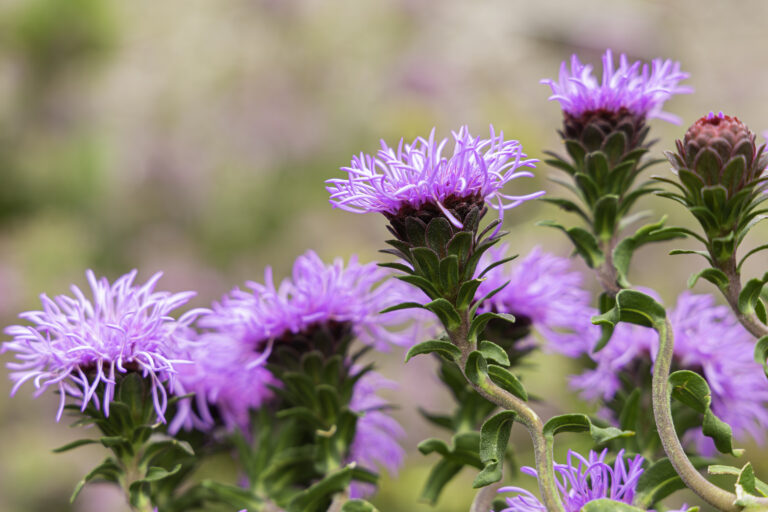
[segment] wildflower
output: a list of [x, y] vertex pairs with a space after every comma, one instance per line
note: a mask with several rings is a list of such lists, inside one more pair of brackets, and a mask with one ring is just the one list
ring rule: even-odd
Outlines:
[[[591, 317], [598, 313], [590, 306], [591, 294], [583, 288], [583, 275], [573, 269], [569, 259], [556, 256], [535, 248], [521, 261], [512, 261], [495, 267], [486, 274], [486, 279], [480, 286], [476, 295], [482, 297], [508, 282], [504, 288], [478, 308], [480, 312], [491, 311], [515, 315], [515, 323], [500, 322], [498, 326], [506, 330], [492, 342], [517, 338], [531, 341], [529, 335], [532, 330], [538, 332], [547, 342], [546, 347], [573, 357], [589, 349], [599, 337], [599, 328], [591, 324]], [[482, 256], [479, 268], [483, 268], [506, 257], [510, 249], [507, 243], [491, 249]], [[493, 329], [495, 323], [491, 322], [485, 332]], [[524, 341], [517, 349], [524, 350], [526, 346]]]
[[193, 364], [181, 367], [177, 380], [177, 395], [194, 393], [194, 397], [181, 400], [178, 405], [178, 410], [168, 429], [174, 434], [181, 428], [190, 429], [209, 430], [217, 424], [217, 418], [229, 430], [239, 429], [245, 432], [250, 422], [250, 412], [257, 409], [274, 397], [269, 386], [276, 386], [280, 383], [265, 366], [270, 350], [259, 351], [231, 337], [214, 333], [205, 333], [188, 349], [188, 356]]
[[549, 99], [559, 101], [566, 118], [586, 118], [599, 113], [625, 116], [629, 115], [639, 118], [658, 118], [675, 123], [680, 123], [677, 117], [662, 111], [663, 103], [673, 95], [693, 92], [691, 87], [678, 85], [683, 80], [689, 77], [688, 73], [680, 71], [680, 63], [669, 60], [654, 59], [650, 67], [638, 61], [630, 64], [625, 54], [620, 55], [618, 68], [615, 68], [612, 51], [608, 48], [603, 57], [603, 71], [601, 83], [592, 74], [592, 66], [582, 64], [577, 55], [571, 55], [570, 72], [565, 61], [561, 65], [558, 81], [544, 78], [541, 83], [550, 86], [553, 94]]
[[[555, 464], [556, 481], [566, 512], [579, 512], [587, 502], [605, 498], [632, 505], [635, 494], [635, 489], [643, 471], [642, 466], [644, 458], [638, 455], [628, 461], [624, 461], [624, 450], [619, 451], [613, 467], [605, 462], [607, 448], [600, 453], [590, 451], [588, 459], [570, 449], [566, 464]], [[545, 507], [530, 491], [517, 487], [503, 487], [498, 492], [516, 492], [516, 496], [506, 499], [508, 507], [501, 512], [547, 512]], [[537, 471], [530, 467], [523, 467], [520, 471], [537, 478]]]
[[[750, 434], [758, 443], [764, 439], [763, 425], [768, 421], [768, 391], [761, 365], [755, 363], [752, 357], [754, 341], [751, 335], [741, 326], [727, 307], [715, 305], [713, 297], [685, 292], [678, 299], [676, 307], [668, 313], [675, 339], [673, 366], [677, 369], [692, 369], [706, 378], [712, 392], [712, 411], [721, 419], [731, 425], [735, 439], [743, 440]], [[622, 389], [621, 375], [636, 372], [638, 368], [649, 369], [658, 349], [657, 334], [649, 328], [620, 324], [615, 331], [609, 344], [601, 351], [591, 355], [598, 366], [572, 379], [572, 386], [581, 391], [583, 398], [610, 400]], [[687, 433], [684, 439], [694, 443], [700, 454], [708, 455], [715, 453], [712, 441], [696, 430]], [[650, 374], [636, 376], [650, 380]]]
[[107, 415], [122, 373], [139, 372], [150, 385], [154, 408], [159, 419], [163, 422], [168, 400], [166, 386], [173, 388], [178, 366], [190, 362], [175, 356], [192, 335], [189, 327], [204, 310], [193, 309], [180, 316], [178, 320], [170, 316], [172, 312], [185, 304], [194, 296], [194, 292], [172, 293], [153, 291], [162, 274], [158, 273], [142, 286], [134, 285], [135, 270], [121, 277], [111, 285], [105, 277], [98, 280], [90, 269], [86, 274], [94, 298], [89, 300], [77, 286], [70, 287], [74, 297], [63, 295], [52, 298], [41, 294], [42, 310], [22, 313], [18, 316], [34, 325], [12, 325], [4, 331], [14, 339], [3, 344], [2, 350], [15, 353], [16, 360], [8, 363], [14, 385], [10, 394], [15, 394], [24, 382], [33, 381], [37, 397], [50, 387], [57, 388], [61, 398], [56, 421], [61, 418], [67, 395], [78, 399], [83, 411], [90, 403]]
[[[376, 394], [380, 389], [392, 389], [396, 387], [395, 383], [374, 372], [368, 372], [356, 383], [349, 406], [351, 410], [360, 414], [356, 427], [355, 437], [350, 447], [348, 461], [357, 463], [366, 469], [374, 469], [378, 466], [382, 466], [392, 475], [396, 474], [403, 461], [404, 451], [398, 441], [405, 436], [405, 432], [398, 422], [387, 413], [387, 402]], [[375, 490], [372, 485], [353, 481], [350, 488], [350, 497], [357, 498], [369, 495]]]
[[[291, 277], [275, 285], [271, 268], [265, 270], [264, 283], [246, 282], [247, 290], [235, 289], [214, 305], [212, 314], [201, 317], [199, 325], [262, 349], [271, 338], [277, 343], [314, 344], [312, 337], [320, 331], [329, 334], [333, 343], [353, 335], [362, 342], [379, 350], [387, 350], [391, 344], [405, 346], [416, 342], [416, 333], [411, 329], [389, 330], [402, 326], [414, 315], [401, 312], [379, 314], [384, 308], [413, 299], [411, 288], [397, 280], [387, 280], [389, 272], [373, 263], [360, 264], [354, 255], [346, 265], [340, 258], [328, 266], [311, 250], [296, 259]], [[312, 346], [326, 353], [334, 354], [333, 347]]]
[[396, 149], [381, 141], [381, 148], [375, 156], [363, 154], [354, 157], [349, 167], [341, 168], [349, 174], [347, 179], [329, 179], [327, 189], [331, 193], [330, 201], [333, 206], [355, 213], [380, 212], [384, 214], [398, 233], [404, 230], [403, 218], [410, 216], [419, 218], [426, 223], [434, 217], [444, 215], [456, 228], [461, 228], [468, 213], [475, 206], [483, 208], [485, 202], [499, 211], [500, 219], [505, 210], [513, 208], [525, 201], [543, 195], [543, 191], [525, 195], [508, 195], [501, 190], [509, 182], [520, 177], [532, 177], [531, 172], [519, 169], [533, 168], [536, 160], [527, 158], [518, 140], [506, 140], [491, 127], [489, 139], [471, 136], [466, 126], [453, 133], [453, 151], [448, 150], [449, 139], [436, 140], [434, 128], [427, 139], [419, 137], [407, 145], [402, 139]]

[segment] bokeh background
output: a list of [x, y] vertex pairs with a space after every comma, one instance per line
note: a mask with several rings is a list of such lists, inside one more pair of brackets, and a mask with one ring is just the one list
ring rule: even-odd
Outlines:
[[[555, 76], [560, 62], [574, 52], [595, 65], [606, 47], [646, 60], [660, 55], [681, 61], [697, 93], [670, 100], [666, 109], [683, 117], [683, 127], [653, 122], [657, 155], [698, 116], [715, 109], [738, 115], [758, 133], [768, 127], [765, 19], [768, 5], [760, 0], [733, 2], [676, 1], [358, 0], [0, 0], [0, 320], [7, 326], [19, 311], [36, 307], [38, 293], [65, 293], [70, 283], [84, 284], [86, 267], [113, 278], [135, 267], [143, 279], [162, 269], [164, 289], [199, 291], [198, 304], [205, 305], [245, 279], [260, 279], [266, 264], [284, 277], [295, 257], [311, 247], [327, 259], [358, 253], [364, 261], [375, 259], [385, 233], [381, 217], [346, 214], [329, 206], [323, 182], [360, 151], [374, 151], [381, 137], [390, 142], [426, 134], [434, 125], [441, 136], [466, 123], [474, 134], [485, 132], [490, 123], [522, 142], [531, 157], [558, 145], [559, 107], [547, 102], [548, 90], [538, 79]], [[0, 512], [124, 512], [121, 496], [108, 486], [92, 484], [71, 507], [67, 502], [74, 484], [102, 457], [95, 447], [54, 456], [50, 449], [76, 438], [65, 422], [55, 424], [54, 395], [32, 400], [29, 385], [11, 400], [9, 380], [0, 378]], [[419, 405], [435, 410], [450, 401], [437, 384], [429, 358], [402, 365], [402, 351], [379, 357], [382, 370], [402, 386], [389, 397], [401, 405], [397, 415], [406, 427], [409, 456], [398, 478], [385, 478], [376, 502], [383, 512], [467, 511], [472, 498], [469, 470], [449, 488], [436, 508], [416, 502], [432, 460], [414, 451], [419, 440], [436, 435], [415, 411]], [[531, 392], [548, 398], [542, 414], [588, 409], [567, 388], [567, 376], [577, 370], [575, 362], [540, 353], [523, 375]], [[686, 257], [666, 257], [669, 245], [644, 249], [632, 274], [633, 282], [657, 289], [670, 305], [699, 261]], [[553, 206], [529, 202], [505, 218], [511, 241], [521, 254], [538, 245], [565, 255], [570, 249], [558, 232], [535, 226], [535, 221], [563, 217]], [[690, 226], [689, 218], [671, 202], [651, 199], [641, 206], [671, 216], [671, 222]], [[555, 188], [545, 178], [555, 172], [540, 164], [536, 180], [514, 182], [526, 191]], [[520, 463], [530, 462], [527, 434], [518, 426], [512, 432]], [[573, 434], [558, 443], [558, 455], [570, 446], [588, 449], [587, 440]], [[768, 474], [766, 452], [749, 444], [749, 458]], [[754, 258], [747, 276], [764, 270], [765, 258]], [[749, 242], [753, 246], [768, 232], [757, 229]], [[532, 478], [507, 480], [534, 489]], [[654, 173], [669, 172], [663, 164]]]

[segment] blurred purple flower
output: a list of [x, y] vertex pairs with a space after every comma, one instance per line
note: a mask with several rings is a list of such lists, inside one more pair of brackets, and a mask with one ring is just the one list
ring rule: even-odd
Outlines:
[[[618, 453], [613, 468], [604, 462], [607, 454], [607, 448], [599, 454], [591, 450], [587, 459], [572, 450], [568, 453], [567, 464], [555, 464], [556, 481], [566, 512], [579, 512], [587, 502], [605, 498], [629, 504], [633, 502], [636, 486], [643, 471], [642, 466], [644, 459], [640, 454], [625, 462], [623, 449]], [[505, 498], [509, 506], [501, 512], [546, 512], [546, 508], [530, 491], [517, 487], [503, 487], [498, 492], [514, 492], [519, 494], [511, 498]], [[537, 477], [537, 471], [530, 467], [522, 467], [521, 472]]]
[[[375, 470], [377, 466], [382, 466], [392, 475], [396, 474], [403, 461], [404, 451], [398, 441], [405, 436], [405, 432], [398, 422], [387, 413], [388, 402], [376, 394], [379, 390], [397, 388], [395, 383], [374, 372], [368, 372], [356, 384], [350, 404], [350, 410], [362, 414], [357, 423], [355, 437], [351, 446], [348, 462], [356, 462], [364, 468]], [[364, 497], [373, 493], [375, 489], [373, 485], [353, 481], [350, 487], [350, 498]]]
[[457, 132], [453, 132], [454, 145], [452, 154], [442, 156], [449, 139], [436, 141], [434, 128], [427, 139], [419, 137], [407, 145], [402, 139], [396, 149], [390, 147], [382, 140], [380, 149], [375, 156], [364, 154], [354, 157], [349, 167], [341, 168], [349, 174], [347, 179], [329, 179], [327, 189], [331, 193], [330, 201], [333, 206], [355, 213], [378, 212], [396, 214], [403, 208], [417, 209], [426, 204], [435, 204], [455, 226], [461, 227], [461, 223], [444, 206], [446, 200], [464, 199], [479, 203], [486, 201], [502, 215], [504, 210], [510, 209], [527, 200], [542, 196], [543, 191], [521, 196], [504, 194], [500, 191], [506, 184], [516, 178], [533, 176], [531, 172], [519, 168], [533, 168], [537, 160], [527, 159], [519, 142], [514, 140], [505, 141], [502, 133], [496, 134], [492, 126], [489, 139], [474, 138], [469, 133], [467, 127], [463, 127]]
[[[736, 320], [728, 307], [716, 305], [713, 297], [685, 292], [679, 296], [676, 307], [668, 313], [674, 332], [674, 368], [695, 370], [705, 377], [712, 391], [712, 410], [719, 418], [731, 425], [735, 439], [743, 440], [750, 434], [758, 443], [764, 440], [764, 425], [768, 423], [768, 386], [761, 366], [753, 360], [754, 339]], [[658, 349], [658, 336], [652, 329], [620, 323], [609, 343], [602, 351], [591, 355], [598, 367], [573, 378], [571, 384], [581, 392], [582, 397], [589, 400], [610, 400], [621, 387], [620, 372], [632, 370], [633, 363], [642, 358], [654, 360]], [[696, 444], [699, 453], [706, 455], [716, 453], [711, 439], [704, 437], [700, 430], [687, 432], [685, 439]]]
[[[247, 281], [248, 292], [236, 288], [213, 306], [213, 313], [200, 318], [200, 325], [261, 348], [268, 340], [308, 331], [319, 325], [330, 323], [350, 325], [358, 340], [385, 352], [392, 345], [408, 346], [418, 341], [417, 325], [403, 328], [413, 317], [412, 312], [398, 311], [379, 315], [384, 308], [408, 301], [425, 300], [425, 295], [414, 299], [414, 288], [396, 279], [387, 279], [390, 273], [373, 263], [359, 264], [356, 257], [352, 257], [347, 265], [339, 258], [328, 266], [311, 250], [296, 259], [291, 278], [283, 280], [279, 286], [275, 286], [271, 268], [265, 269], [264, 284]], [[400, 328], [396, 332], [390, 328]]]
[[[572, 268], [572, 260], [543, 252], [537, 246], [523, 260], [507, 262], [494, 268], [486, 274], [486, 279], [479, 287], [476, 296], [481, 297], [508, 282], [504, 288], [480, 307], [479, 312], [490, 311], [513, 314], [520, 325], [530, 325], [547, 341], [546, 348], [574, 357], [591, 348], [600, 336], [600, 329], [591, 323], [591, 317], [598, 313], [590, 306], [591, 293], [583, 288], [583, 275]], [[491, 249], [483, 255], [478, 266], [480, 271], [489, 265], [510, 255], [509, 244], [502, 244]]]
[[603, 71], [602, 82], [598, 82], [592, 74], [592, 66], [582, 64], [576, 55], [571, 55], [570, 72], [565, 61], [561, 65], [558, 81], [550, 79], [544, 79], [540, 82], [551, 87], [553, 93], [549, 99], [559, 101], [563, 110], [573, 116], [580, 116], [586, 112], [603, 110], [615, 112], [625, 109], [638, 116], [659, 118], [679, 125], [679, 118], [662, 110], [663, 103], [673, 95], [693, 92], [691, 87], [678, 85], [680, 81], [688, 78], [689, 74], [681, 71], [679, 63], [670, 60], [654, 59], [650, 67], [638, 61], [630, 64], [625, 54], [620, 55], [618, 68], [614, 68], [614, 60], [610, 48], [603, 57]]
[[[190, 362], [179, 358], [180, 347], [190, 340], [191, 332], [189, 327], [205, 309], [194, 309], [185, 313], [177, 320], [170, 316], [173, 311], [185, 304], [194, 296], [194, 292], [171, 293], [153, 291], [162, 274], [157, 272], [145, 285], [135, 286], [133, 282], [137, 274], [135, 270], [121, 277], [111, 285], [106, 278], [97, 279], [91, 270], [85, 272], [93, 294], [92, 301], [76, 286], [70, 287], [74, 298], [62, 294], [53, 299], [41, 294], [42, 311], [28, 311], [18, 316], [35, 325], [12, 325], [4, 331], [15, 339], [3, 344], [2, 351], [14, 352], [18, 360], [7, 363], [14, 385], [10, 394], [14, 395], [24, 382], [32, 380], [38, 396], [51, 386], [56, 387], [61, 395], [56, 421], [61, 418], [67, 394], [78, 399], [83, 411], [90, 402], [107, 416], [119, 375], [132, 371], [138, 372], [150, 382], [155, 410], [160, 421], [165, 421], [164, 415], [167, 405], [166, 383], [172, 389], [179, 366]], [[99, 400], [97, 389], [104, 384], [103, 399]]]
[[213, 333], [205, 333], [189, 350], [188, 357], [194, 364], [180, 368], [177, 383], [176, 394], [181, 395], [193, 392], [195, 397], [179, 401], [177, 412], [169, 427], [171, 433], [177, 432], [180, 428], [206, 430], [215, 426], [216, 420], [210, 409], [210, 405], [215, 405], [217, 414], [227, 429], [232, 430], [236, 428], [246, 432], [250, 421], [250, 411], [257, 409], [264, 403], [273, 397], [273, 392], [269, 389], [269, 385], [279, 385], [279, 381], [264, 366], [269, 355], [269, 349], [262, 353], [234, 338]]

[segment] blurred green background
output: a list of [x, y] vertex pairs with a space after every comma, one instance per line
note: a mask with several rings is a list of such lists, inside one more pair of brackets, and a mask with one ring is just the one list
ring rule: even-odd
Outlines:
[[[326, 259], [358, 253], [365, 260], [375, 259], [386, 231], [379, 215], [352, 215], [329, 207], [323, 182], [360, 151], [374, 152], [381, 137], [390, 142], [427, 134], [434, 125], [442, 137], [465, 123], [473, 133], [485, 134], [489, 123], [522, 142], [530, 156], [540, 157], [543, 148], [557, 148], [560, 111], [538, 79], [556, 76], [560, 62], [574, 52], [596, 65], [605, 47], [643, 59], [663, 56], [681, 61], [697, 93], [670, 100], [666, 109], [682, 116], [684, 127], [712, 109], [738, 115], [758, 133], [768, 127], [765, 2], [642, 1], [492, 0], [216, 0], [0, 0], [0, 317], [7, 326], [19, 311], [37, 307], [38, 293], [65, 293], [70, 283], [83, 284], [86, 267], [113, 278], [135, 267], [145, 279], [158, 269], [166, 272], [161, 286], [171, 290], [199, 290], [198, 304], [205, 305], [245, 279], [260, 279], [265, 265], [272, 264], [278, 276], [286, 275], [295, 256], [312, 247]], [[56, 425], [53, 394], [32, 401], [29, 384], [10, 400], [10, 382], [0, 378], [0, 512], [124, 511], [120, 494], [107, 485], [91, 485], [71, 507], [67, 500], [74, 485], [102, 455], [95, 447], [54, 456], [50, 450], [76, 437], [64, 421]], [[397, 478], [385, 478], [376, 502], [383, 512], [467, 511], [472, 498], [469, 472], [449, 488], [435, 509], [416, 501], [433, 459], [415, 452], [417, 441], [435, 434], [415, 411], [419, 405], [436, 411], [448, 402], [427, 359], [403, 365], [400, 350], [380, 359], [383, 372], [402, 386], [389, 397], [401, 405], [397, 415], [408, 431], [406, 465]], [[556, 356], [538, 354], [524, 376], [532, 393], [549, 398], [541, 414], [587, 409], [567, 389], [567, 376], [577, 370], [575, 363]], [[700, 261], [685, 257], [665, 257], [671, 245], [643, 249], [632, 282], [656, 288], [670, 305]], [[529, 203], [506, 216], [509, 240], [523, 254], [537, 244], [564, 255], [570, 249], [557, 232], [534, 226], [536, 221], [563, 216], [545, 203]], [[657, 157], [685, 129], [654, 121]], [[642, 206], [669, 214], [673, 223], [691, 225], [683, 211], [667, 201], [649, 200]], [[541, 165], [536, 180], [514, 182], [525, 192], [552, 187], [545, 177], [555, 172]], [[529, 439], [520, 427], [512, 429], [520, 463], [530, 463]], [[587, 440], [575, 435], [559, 442], [560, 456], [570, 446], [588, 450]], [[768, 459], [758, 447], [750, 447], [749, 458], [768, 474]], [[755, 257], [746, 274], [758, 273], [765, 261]], [[508, 480], [534, 489], [533, 478]], [[755, 244], [767, 231], [755, 230], [749, 244]], [[669, 172], [663, 164], [654, 173]]]

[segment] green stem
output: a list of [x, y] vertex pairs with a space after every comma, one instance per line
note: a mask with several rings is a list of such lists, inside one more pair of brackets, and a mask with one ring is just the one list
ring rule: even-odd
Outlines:
[[674, 468], [685, 484], [694, 492], [709, 504], [724, 512], [738, 512], [742, 508], [734, 504], [737, 498], [734, 494], [714, 485], [701, 475], [692, 464], [685, 453], [677, 435], [673, 422], [669, 384], [669, 374], [673, 357], [674, 342], [670, 321], [666, 320], [664, 324], [657, 326], [659, 337], [659, 350], [654, 365], [652, 385], [653, 410], [656, 424], [663, 448]]
[[552, 439], [545, 436], [543, 432], [544, 424], [538, 414], [523, 401], [503, 389], [488, 379], [487, 384], [481, 387], [474, 384], [467, 378], [465, 370], [467, 357], [475, 348], [469, 340], [468, 335], [470, 321], [465, 311], [462, 315], [462, 321], [459, 327], [448, 332], [451, 341], [462, 350], [460, 365], [461, 370], [467, 380], [480, 395], [491, 402], [506, 410], [511, 410], [517, 414], [516, 419], [527, 429], [532, 440], [539, 486], [544, 506], [551, 512], [565, 512], [556, 484], [553, 458]]

